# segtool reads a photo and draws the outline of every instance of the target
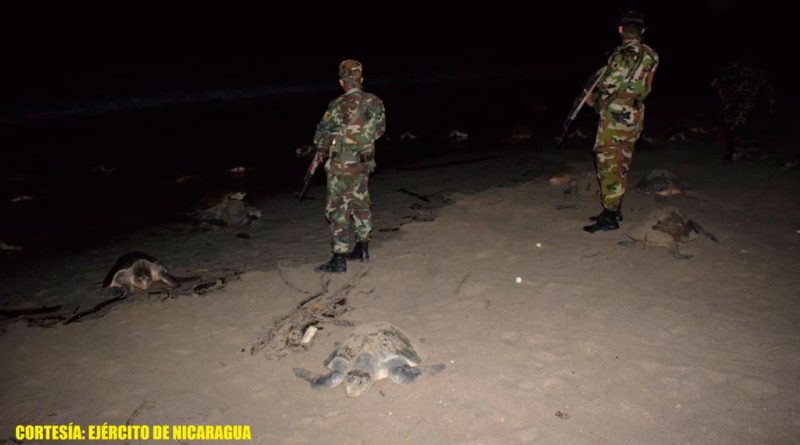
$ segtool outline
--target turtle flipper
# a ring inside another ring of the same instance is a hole
[[[178,285],[177,279],[168,273],[163,271],[160,275],[160,279],[166,284],[171,287],[177,287]]]
[[[444,367],[447,367],[443,364],[434,364],[436,365],[431,365],[423,367],[422,368],[422,369],[427,375],[432,376],[436,375],[446,368]]]
[[[121,286],[123,287],[119,287],[111,288],[115,290],[113,290],[113,297],[121,299],[125,298],[132,293],[132,289],[131,288],[126,286]]]
[[[408,363],[401,359],[396,359],[387,363],[388,370],[390,379],[396,383],[401,384],[406,384],[414,382],[419,377],[424,374],[431,376],[435,375],[442,371],[445,367],[445,365],[441,364],[417,367],[412,367],[408,365]]]
[[[669,249],[673,256],[677,259],[688,259],[693,258],[693,255],[681,253],[678,247],[679,246],[675,246],[670,249]]]
[[[713,234],[709,232],[707,232],[704,228],[694,221],[690,220],[689,223],[692,230],[699,234],[705,235],[706,236],[713,241],[718,243],[719,239]]]
[[[317,389],[326,389],[334,387],[341,383],[344,379],[345,373],[340,371],[336,371],[323,375],[316,375],[303,368],[293,368],[293,372],[297,377],[307,381],[310,383],[312,388]]]
[[[392,366],[389,370],[389,376],[392,381],[399,384],[406,384],[413,383],[424,372],[419,368],[412,367],[407,364]]]

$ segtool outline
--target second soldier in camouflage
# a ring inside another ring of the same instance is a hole
[[[330,261],[317,267],[318,272],[345,272],[347,258],[364,261],[369,259],[368,248],[372,227],[371,204],[368,186],[369,176],[376,166],[374,159],[376,140],[382,136],[385,130],[385,110],[382,102],[376,95],[362,91],[363,73],[362,64],[354,60],[345,60],[339,66],[339,81],[344,93],[332,101],[317,126],[313,144],[328,158],[325,167],[327,175],[327,195],[325,211],[332,237],[332,248],[333,256]],[[352,219],[356,242],[354,249],[350,251],[350,223]]]
[[[767,95],[769,113],[773,114],[775,110],[775,104],[774,89],[763,70],[756,65],[753,57],[749,51],[745,51],[737,62],[723,68],[713,80],[711,85],[722,101],[723,105],[724,140],[726,151],[725,160],[734,161],[741,155],[739,146],[742,142],[739,135],[761,94]]]

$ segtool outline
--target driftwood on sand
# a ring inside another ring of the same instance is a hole
[[[306,349],[308,343],[301,343],[308,328],[315,327],[321,323],[352,326],[354,323],[335,318],[351,309],[348,303],[348,297],[350,293],[367,273],[369,269],[365,267],[354,275],[336,290],[329,291],[329,281],[323,283],[321,291],[301,301],[293,311],[286,315],[275,320],[272,327],[249,348],[251,354],[263,351],[266,357],[271,360],[282,358],[293,351]]]

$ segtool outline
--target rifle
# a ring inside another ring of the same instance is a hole
[[[563,131],[561,135],[558,139],[558,146],[561,146],[566,135],[570,125],[574,120],[584,105],[588,97],[596,87],[608,67],[604,66],[596,71],[594,74],[587,79],[581,92],[574,101],[563,127]]]
[[[306,192],[317,169],[319,165],[322,161],[324,157],[324,153],[320,152],[314,153],[314,155],[305,175],[303,187],[297,196],[299,201],[303,202],[302,201]]]
[[[313,157],[305,175],[303,187],[297,196],[298,200],[302,202],[303,198],[319,165],[321,164],[325,157],[325,151],[317,150]],[[335,145],[336,139],[334,138],[331,142],[331,146]]]

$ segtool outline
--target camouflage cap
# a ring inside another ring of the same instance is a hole
[[[644,18],[644,14],[638,11],[625,11],[621,16],[619,20],[619,25],[637,25],[641,27],[645,27]]]
[[[341,62],[338,70],[340,79],[347,81],[355,81],[361,78],[362,74],[362,63],[352,59],[348,59]]]

